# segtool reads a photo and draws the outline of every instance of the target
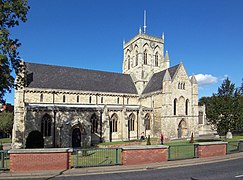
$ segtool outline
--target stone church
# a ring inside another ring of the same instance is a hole
[[[193,132],[195,137],[206,132],[205,107],[198,107],[198,82],[193,74],[190,78],[183,64],[181,63],[171,67],[168,51],[164,52],[164,35],[157,37],[152,36],[140,31],[136,36],[123,44],[124,58],[123,62],[122,73],[117,73],[77,68],[43,64],[38,64],[27,62],[22,62],[22,67],[16,79],[16,83],[19,88],[15,90],[15,111],[12,141],[13,143],[13,148],[26,148],[26,139],[31,136],[31,132],[40,132],[44,140],[44,147],[86,147],[104,141],[125,141],[139,139],[142,132],[145,136],[158,137],[162,132],[165,138],[173,139],[180,138],[189,138]]]

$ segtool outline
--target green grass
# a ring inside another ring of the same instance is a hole
[[[4,144],[5,143],[11,143],[11,138],[0,138],[0,143]]]

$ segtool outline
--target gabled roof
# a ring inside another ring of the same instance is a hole
[[[178,65],[171,67],[165,70],[159,72],[154,74],[151,78],[144,90],[142,94],[145,94],[158,91],[162,89],[163,88],[162,85],[163,80],[166,73],[166,70],[168,70],[168,71],[170,75],[171,79],[173,79],[177,70],[180,65],[179,63]]]
[[[29,63],[25,63],[27,72],[27,87],[34,88],[58,89],[69,90],[91,91],[98,92],[124,93],[125,94],[138,94],[135,86],[130,75],[126,74],[117,73],[92,70],[59,66],[41,64]]]

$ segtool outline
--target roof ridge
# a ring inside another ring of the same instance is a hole
[[[113,74],[126,75],[126,76],[130,74],[127,74],[116,72],[105,71],[101,70],[97,70],[85,68],[71,67],[72,66],[58,65],[48,64],[36,63],[30,62],[26,62],[24,63],[31,64],[45,66],[55,67],[66,68],[72,69],[83,70],[97,72],[109,73]]]

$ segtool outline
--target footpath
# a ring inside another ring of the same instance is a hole
[[[27,178],[31,179],[40,178],[47,179],[51,179],[56,177],[75,176],[93,175],[96,174],[106,174],[128,172],[143,171],[157,169],[175,168],[177,167],[192,166],[210,163],[220,162],[243,158],[243,152],[239,153],[231,154],[224,156],[213,157],[207,158],[199,158],[189,159],[183,160],[169,161],[163,163],[149,164],[135,165],[125,166],[121,165],[115,166],[93,167],[85,168],[74,168],[64,171],[44,171],[40,172],[24,173],[11,173],[7,171],[0,172],[0,179],[27,179]]]

